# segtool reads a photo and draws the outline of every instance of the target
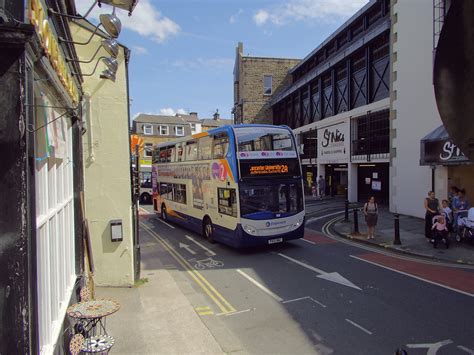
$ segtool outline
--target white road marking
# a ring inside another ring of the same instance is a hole
[[[197,254],[195,253],[197,252],[195,252],[191,249],[189,245],[185,244],[180,242],[179,244],[179,248],[183,248],[193,255]]]
[[[211,256],[216,256],[216,253],[209,249],[205,246],[188,235],[185,235],[185,237],[189,240],[193,242],[203,249],[206,250],[210,257]]]
[[[299,239],[307,243],[314,245],[316,245],[316,243],[305,239],[303,238]]]
[[[304,300],[308,299],[324,308],[328,307],[327,306],[311,297],[312,296],[305,296],[307,297],[303,297],[295,299],[290,300],[282,301],[283,304],[295,302]]]
[[[353,255],[350,255],[350,257],[370,264],[389,270],[406,276],[438,286],[459,293],[472,297],[474,297],[474,294],[473,294],[460,290],[429,280],[413,275],[410,274],[387,266],[382,265],[378,263],[366,260]]]
[[[329,217],[335,215],[344,213],[346,211],[339,211],[325,215],[311,218],[306,221],[306,223],[311,223],[315,221]]]
[[[374,334],[373,333],[365,328],[354,322],[346,318],[345,320],[352,325],[358,328],[366,333],[370,335]]]
[[[453,341],[449,339],[435,343],[415,344],[407,344],[408,349],[409,348],[428,348],[427,355],[435,355],[440,348],[446,345],[453,343]]]
[[[468,348],[461,345],[457,346],[458,349],[459,347],[459,349],[464,351],[471,355],[474,355],[474,350],[472,350]]]
[[[141,207],[139,207],[139,210],[141,214],[147,215],[151,215],[154,214]]]
[[[276,254],[280,256],[301,266],[315,272],[321,274],[316,277],[323,279],[356,289],[361,290],[360,288],[348,280],[343,277],[337,272],[333,272],[329,273],[297,260],[285,255],[281,253]]]
[[[216,315],[218,316],[222,316],[222,315],[227,317],[228,316],[232,316],[240,314],[245,313],[252,311],[253,311],[257,308],[251,308],[249,309],[228,313],[220,313]]]
[[[173,229],[175,229],[175,227],[166,222],[161,219],[157,218],[156,220],[157,220],[164,224]]]
[[[283,299],[271,291],[267,288],[251,277],[241,270],[239,269],[235,270],[249,281],[266,293],[273,298],[279,302],[281,302],[284,300]]]

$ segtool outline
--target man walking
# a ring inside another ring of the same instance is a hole
[[[320,201],[325,195],[326,185],[326,182],[324,178],[320,174],[318,181],[318,189]]]

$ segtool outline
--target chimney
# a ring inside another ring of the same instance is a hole
[[[216,111],[213,116],[214,120],[218,120],[220,119],[220,115],[218,109],[216,109]]]
[[[198,113],[196,112],[190,112],[189,115],[194,117],[197,118],[198,117]]]

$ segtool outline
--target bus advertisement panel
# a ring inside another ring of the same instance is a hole
[[[194,230],[199,230],[210,242],[217,241],[236,247],[244,247],[276,243],[304,237],[304,208],[303,189],[300,163],[293,134],[289,128],[266,125],[240,125],[238,126],[225,126],[175,141],[158,145],[153,152],[152,184],[154,209],[165,220],[170,220]]]

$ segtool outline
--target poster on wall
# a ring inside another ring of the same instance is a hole
[[[369,177],[365,178],[365,183],[366,185],[370,185],[371,183],[371,179],[372,178]]]
[[[372,183],[372,190],[377,191],[381,191],[381,181],[377,181],[373,180]]]
[[[350,151],[349,144],[350,137],[349,136],[349,122],[342,122],[340,123],[326,127],[322,127],[318,129],[318,162],[327,164],[341,162],[348,159]]]
[[[374,179],[378,179],[378,172],[373,172],[372,177]]]

